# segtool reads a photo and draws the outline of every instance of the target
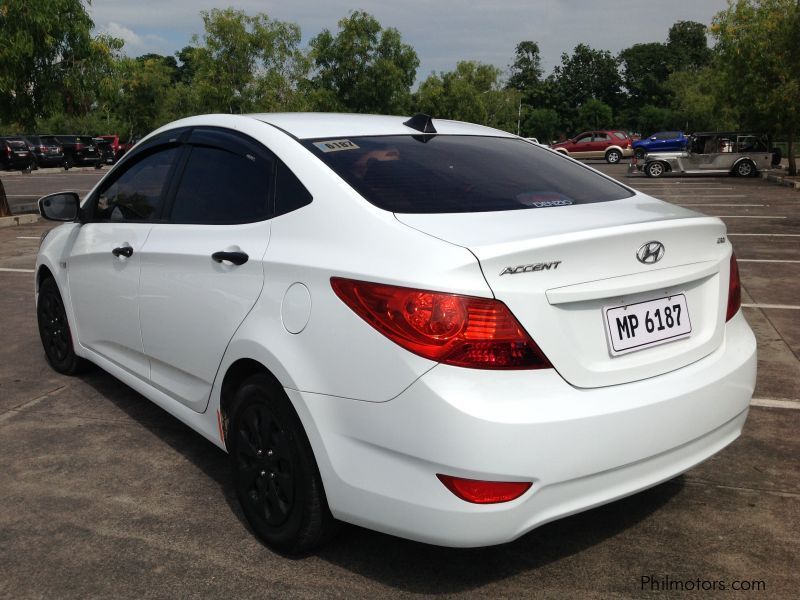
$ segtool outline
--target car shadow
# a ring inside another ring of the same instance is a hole
[[[158,406],[131,388],[98,367],[94,367],[80,379],[100,394],[103,398],[111,403],[183,456],[220,487],[226,502],[244,527],[249,531],[249,525],[240,509],[230,476],[228,456],[220,449],[202,436]]]
[[[529,571],[534,571],[546,565],[586,550],[625,531],[653,514],[683,489],[685,480],[681,476],[634,496],[544,525],[514,541],[503,545],[470,549],[447,548],[410,541],[352,526],[348,527],[339,537],[318,552],[319,556],[342,568],[403,592],[431,595],[461,593]]]
[[[581,552],[614,537],[647,518],[668,502],[684,488],[684,480],[682,476],[628,498],[547,524],[508,544],[477,549],[454,549],[414,542],[350,525],[345,526],[338,536],[312,556],[404,593],[438,594],[466,592],[526,571],[533,571],[548,564]],[[240,509],[230,477],[227,456],[214,445],[135,391],[100,369],[95,369],[81,379],[131,418],[184,456],[219,486],[228,505],[247,531],[252,533]]]

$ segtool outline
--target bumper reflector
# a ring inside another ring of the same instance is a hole
[[[508,502],[518,498],[526,492],[531,486],[532,482],[497,482],[468,479],[455,477],[441,474],[437,474],[438,479],[455,495],[465,501],[478,504],[488,504]]]

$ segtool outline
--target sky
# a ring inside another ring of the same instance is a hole
[[[615,53],[636,43],[665,42],[670,25],[680,20],[696,21],[709,25],[714,14],[727,7],[727,0],[537,0],[391,0],[94,0],[89,8],[97,30],[125,40],[125,53],[132,57],[146,53],[173,54],[189,43],[193,34],[203,34],[201,10],[232,6],[249,14],[264,13],[274,19],[297,23],[301,28],[303,45],[325,28],[336,32],[338,20],[355,10],[364,10],[375,16],[383,26],[399,29],[403,40],[415,49],[420,59],[417,84],[433,71],[450,71],[461,60],[469,59],[491,64],[506,70],[513,61],[516,44],[526,39],[539,43],[545,76],[559,63],[562,52],[570,53],[579,42]]]

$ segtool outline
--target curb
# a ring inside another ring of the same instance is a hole
[[[800,190],[800,180],[791,179],[787,177],[784,177],[773,174],[767,173],[763,173],[761,178],[785,187],[790,187],[796,190]]]
[[[7,217],[0,217],[0,228],[20,225],[37,223],[39,219],[39,214],[19,214]]]

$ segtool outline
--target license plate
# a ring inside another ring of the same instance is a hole
[[[610,353],[614,356],[636,351],[690,336],[692,331],[685,294],[677,294],[672,296],[623,306],[607,307],[603,309],[608,337]]]

